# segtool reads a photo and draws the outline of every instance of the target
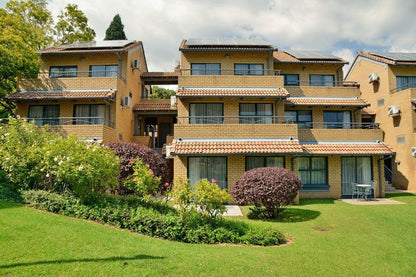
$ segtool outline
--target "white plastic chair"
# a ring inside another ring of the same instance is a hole
[[[366,200],[370,198],[372,195],[373,200],[377,199],[376,198],[376,190],[377,182],[373,180],[371,183],[371,187],[366,188],[365,193],[365,198]]]
[[[351,183],[352,193],[352,199],[354,199],[354,195],[356,195],[357,200],[359,198],[361,193],[359,189],[356,185],[358,184],[353,182]]]

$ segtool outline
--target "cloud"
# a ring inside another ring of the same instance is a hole
[[[244,38],[255,37],[262,38],[274,44],[280,49],[300,49],[319,50],[335,54],[349,61],[357,51],[385,50],[416,51],[416,23],[414,16],[416,1],[410,0],[366,0],[335,1],[329,0],[261,0],[257,1],[247,0],[207,0],[203,1],[187,0],[91,0],[87,1],[75,0],[50,0],[49,9],[56,15],[69,3],[77,3],[90,20],[90,24],[96,31],[98,40],[103,39],[105,31],[115,14],[119,13],[125,26],[125,31],[128,38],[143,41],[150,71],[171,71],[179,57],[178,47],[183,38],[208,38],[227,37]]]

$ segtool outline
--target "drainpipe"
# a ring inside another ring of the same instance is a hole
[[[383,160],[384,162],[384,157],[383,159],[379,159],[379,196],[381,199],[382,195],[382,175],[381,177],[382,173],[382,169],[381,168]]]

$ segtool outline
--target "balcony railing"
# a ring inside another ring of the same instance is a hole
[[[370,123],[340,122],[295,122],[295,117],[285,116],[190,116],[188,117],[177,117],[177,124],[297,124],[299,129],[379,129],[379,123]]]
[[[204,70],[198,69],[181,69],[181,74],[185,76],[194,75],[192,76],[219,75],[225,75],[246,76],[264,76],[262,75],[269,76],[274,75],[279,76],[280,74],[280,70],[269,69],[254,69],[246,70],[224,69],[208,69]]]
[[[43,71],[38,73],[39,78],[40,77],[59,78],[68,78],[87,77],[118,77],[118,71],[116,70],[101,70],[103,71],[97,70],[93,70],[95,71]]]
[[[283,86],[305,86],[330,87],[359,87],[359,83],[358,82],[350,81],[286,81]]]
[[[416,88],[416,82],[409,82],[411,83],[407,83],[401,86],[399,86],[390,90],[391,93],[396,93],[406,89]]]
[[[36,125],[40,126],[47,125],[105,125],[114,128],[114,122],[109,122],[104,119],[104,117],[47,117],[43,118],[21,118],[27,121],[32,122]],[[7,124],[10,118],[0,118],[0,124]]]

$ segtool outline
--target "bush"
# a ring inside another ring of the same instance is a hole
[[[128,188],[139,193],[144,199],[149,200],[150,196],[151,195],[155,196],[159,188],[160,182],[160,177],[155,176],[153,172],[148,164],[145,165],[139,157],[135,162],[132,158],[131,162],[133,170],[133,174],[127,177],[124,184]]]
[[[126,178],[133,174],[133,169],[130,160],[140,158],[144,164],[149,164],[150,168],[156,176],[161,178],[161,182],[160,189],[162,191],[166,189],[165,183],[169,181],[169,170],[165,159],[154,150],[146,146],[133,143],[118,142],[105,145],[114,151],[116,155],[120,158],[120,168],[119,181],[121,192],[125,189],[123,185]]]
[[[177,206],[179,211],[181,215],[184,215],[188,210],[193,209],[192,200],[193,202],[193,197],[192,188],[190,184],[189,179],[183,178],[178,178],[173,181],[173,185],[172,189],[169,194],[169,195]]]
[[[296,174],[284,168],[270,167],[264,168],[256,168],[246,172],[237,180],[232,188],[232,194],[236,202],[241,205],[254,205],[253,212],[267,218],[276,218],[280,212],[284,210],[284,207],[292,203],[298,192],[301,188],[301,181]]]
[[[187,217],[181,218],[177,211],[153,200],[145,202],[136,196],[122,197],[114,195],[99,195],[93,203],[85,204],[72,194],[61,195],[44,191],[31,191],[25,191],[23,195],[24,199],[30,206],[56,213],[92,220],[145,234],[150,236],[190,243],[234,243],[264,245],[276,245],[285,243],[285,238],[280,232],[270,229],[266,231],[251,227],[240,221],[221,220],[214,218],[208,219],[195,211],[190,211]]]
[[[10,118],[8,125],[1,126],[0,133],[0,167],[5,173],[7,179],[21,189],[41,189],[58,191],[73,190],[77,195],[86,197],[93,192],[103,191],[115,185],[117,181],[118,167],[118,160],[113,152],[107,148],[96,145],[88,145],[80,141],[74,136],[65,138],[50,130],[48,126],[40,127],[22,120]]]

